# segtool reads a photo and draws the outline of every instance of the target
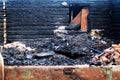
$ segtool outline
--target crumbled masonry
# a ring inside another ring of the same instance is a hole
[[[112,44],[112,46],[111,47],[104,50],[102,54],[101,52],[101,54],[97,56],[92,59],[93,62],[100,62],[104,65],[111,65],[109,64],[116,65],[120,65],[120,44]]]

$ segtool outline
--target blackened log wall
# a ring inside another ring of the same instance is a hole
[[[112,27],[110,29],[110,35],[111,33],[110,37],[115,39],[120,40],[120,0],[112,0]]]
[[[60,4],[64,1],[68,2],[68,4],[74,3],[78,3],[82,5],[85,4],[89,5],[90,10],[89,23],[89,28],[94,29],[103,29],[103,30],[107,29],[110,25],[111,20],[110,19],[110,0],[7,0],[7,7],[6,5],[7,13],[7,37],[8,41],[13,41],[23,39],[31,39],[51,37],[54,36],[53,30],[54,30],[60,26],[67,26],[69,23],[69,7],[65,7]]]

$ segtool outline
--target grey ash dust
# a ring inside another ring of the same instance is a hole
[[[4,64],[7,65],[12,65],[10,66],[17,65],[17,66],[24,65],[37,65],[35,66],[42,65],[46,66],[51,65],[49,66],[56,65],[74,65],[89,64],[93,56],[97,55],[98,53],[93,52],[92,50],[88,48],[88,46],[102,51],[104,49],[110,46],[111,46],[111,41],[106,39],[92,39],[92,38],[89,34],[82,32],[78,31],[77,33],[73,35],[69,35],[64,33],[57,34],[52,38],[45,38],[30,40],[25,40],[17,41],[10,43],[7,44],[3,46],[1,46],[1,53],[3,56],[4,60]],[[62,38],[61,36],[62,34]]]

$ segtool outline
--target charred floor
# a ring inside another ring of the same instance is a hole
[[[46,65],[44,66],[53,65],[78,65],[87,64],[91,64],[92,60],[92,58],[96,56],[97,55],[101,54],[102,51],[106,48],[110,47],[113,42],[111,40],[107,39],[98,39],[91,36],[88,33],[79,31],[77,33],[73,35],[69,35],[64,33],[55,33],[57,34],[53,37],[55,38],[50,38],[42,39],[44,38],[33,40],[19,41],[7,44],[3,46],[1,46],[1,52],[4,58],[4,61],[5,65],[18,65],[16,66],[25,65]],[[100,64],[96,63],[96,64],[101,65],[103,64]]]

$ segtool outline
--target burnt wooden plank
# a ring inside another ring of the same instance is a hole
[[[13,17],[14,18],[33,18],[31,17],[35,18],[33,17],[39,18],[43,17],[44,18],[48,18],[46,17],[51,18],[61,18],[62,17],[69,18],[69,15],[68,14],[64,15],[56,15],[58,14],[54,15],[50,15],[46,13],[32,14],[28,14],[24,12],[22,13],[18,13],[10,14],[6,15],[11,18]],[[46,15],[45,16],[45,14],[46,14]]]
[[[28,8],[28,7],[37,7],[38,8],[38,7],[41,8],[41,7],[43,8],[43,7],[46,8],[46,7],[49,7],[49,8],[63,8],[63,6],[60,4],[59,3],[55,3],[55,4],[53,3],[52,4],[51,3],[49,4],[47,3],[47,4],[42,4],[41,2],[40,4],[32,4],[31,6],[30,4],[25,4],[25,3],[23,3],[21,4],[19,3],[18,5],[16,2],[15,4],[11,3],[11,4],[8,3],[6,7],[8,8],[8,7],[12,7],[12,8],[24,8],[27,7]],[[17,5],[16,4],[17,4]],[[22,5],[22,6],[21,6]],[[66,8],[66,7],[65,8]]]
[[[48,35],[53,34],[55,33],[51,30],[35,30],[37,31],[33,30],[10,30],[6,32],[8,33],[7,34],[15,35],[13,34],[18,35],[19,34],[23,35],[27,34],[32,35],[46,35],[50,34]]]
[[[11,23],[17,24],[18,22],[18,25],[21,21],[22,24],[30,23],[34,23],[38,24],[37,23],[41,24],[44,23],[42,24],[47,23],[45,24],[50,23],[58,23],[56,22],[63,23],[68,23],[70,21],[67,19],[59,18],[55,18],[51,20],[49,18],[48,20],[44,19],[38,19],[40,20],[36,19],[28,20],[30,18],[26,19],[18,20],[17,21],[16,23],[16,20],[13,20],[7,21],[8,24]],[[1,19],[1,21],[2,21],[2,20]],[[27,23],[25,23],[25,22],[26,22]]]
[[[30,39],[43,38],[49,38],[54,36],[52,35],[44,35],[46,36],[40,35],[15,35],[9,36],[9,34],[7,38],[10,39]]]
[[[52,23],[57,21],[58,22],[64,22],[62,23],[67,22],[70,20],[67,18],[47,18],[49,19],[43,18],[34,18],[34,17],[30,20],[29,21],[30,21],[34,23],[35,22],[51,22]],[[12,20],[7,19],[8,21],[6,22],[13,22],[13,23],[17,21],[18,22],[27,22],[28,20],[29,19],[31,18],[22,18],[23,19],[17,18],[12,18]],[[1,19],[1,21],[2,21],[2,20]]]
[[[27,25],[27,22],[22,23],[18,22],[15,23],[7,23],[7,26],[39,26],[37,25],[46,26],[50,26],[48,25],[53,26],[62,26],[70,24],[68,23],[62,23],[58,22],[57,24],[57,22],[53,23],[49,23],[51,22],[47,23],[43,24],[45,23],[36,23],[38,24],[34,23],[28,23]]]
[[[58,26],[28,26],[30,27],[26,26],[21,26],[23,27],[19,26],[7,26],[7,30],[23,30],[21,29],[30,30],[53,30],[58,28]]]
[[[68,11],[62,10],[47,10],[43,8],[44,9],[39,10],[41,11],[33,10],[35,11],[31,10],[30,11],[28,10],[18,10],[17,9],[15,10],[10,9],[12,10],[8,11],[8,15],[11,14],[11,15],[24,14],[24,13],[31,14],[37,14],[35,15],[42,13],[50,15],[51,13],[51,15],[56,14],[57,15],[61,14],[62,15],[69,14],[69,9]],[[18,11],[16,13],[16,10],[17,10]],[[12,11],[12,12],[11,13],[11,11]]]
[[[69,8],[63,8],[65,7],[57,8],[52,7],[54,8],[46,7],[47,8],[42,7],[38,6],[40,7],[35,7],[31,6],[33,7],[27,7],[19,8],[21,7],[15,8],[16,7],[11,8],[13,7],[8,7],[7,10],[9,12],[11,12],[11,10],[15,11],[18,10],[18,12],[21,11],[39,11],[39,12],[43,10],[44,12],[44,10],[49,11],[69,11]]]

